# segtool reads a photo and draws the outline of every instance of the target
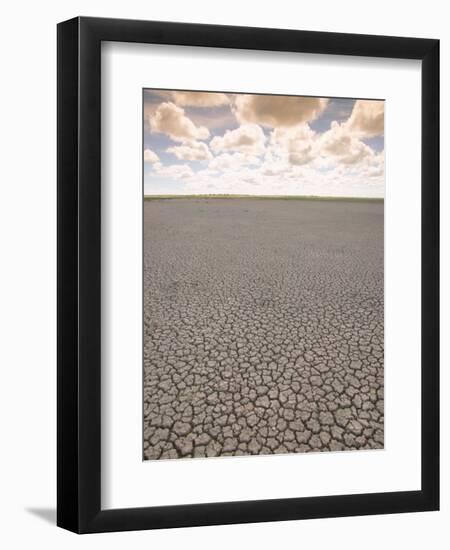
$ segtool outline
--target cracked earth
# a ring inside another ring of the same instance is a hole
[[[375,202],[232,199],[172,199],[145,201],[144,212],[144,459],[161,459],[384,448],[383,351],[383,202]]]

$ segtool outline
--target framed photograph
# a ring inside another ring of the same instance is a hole
[[[81,533],[438,510],[439,500],[439,40],[81,17],[58,24],[58,526]]]

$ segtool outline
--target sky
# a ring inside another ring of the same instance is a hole
[[[384,101],[358,99],[187,91],[150,90],[144,89],[143,117],[144,195],[236,194],[255,195],[302,195],[364,197],[384,197]]]

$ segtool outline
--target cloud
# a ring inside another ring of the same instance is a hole
[[[224,153],[217,156],[213,158],[209,164],[209,168],[212,170],[215,170],[223,172],[232,171],[240,168],[244,166],[254,165],[258,164],[259,160],[256,156],[238,152],[232,154],[228,153]]]
[[[188,178],[194,175],[194,173],[189,165],[184,164],[182,165],[172,165],[164,166],[160,164],[154,166],[158,176],[175,179],[175,180],[184,179]]]
[[[230,101],[227,95],[223,93],[213,92],[175,91],[171,93],[172,100],[178,105],[184,107],[190,106],[195,107],[216,107],[226,105],[228,105]]]
[[[289,153],[289,162],[294,165],[303,165],[309,163],[314,158],[312,152],[312,146],[307,146],[302,151]]]
[[[380,165],[381,166],[375,167],[370,167],[367,169],[367,173],[368,177],[376,177],[383,176],[384,174],[384,167]]]
[[[221,108],[216,109],[212,117],[210,109],[196,109],[195,112],[190,112],[189,115],[190,119],[198,126],[204,126],[211,130],[223,131],[236,127],[236,120],[233,114],[229,108]]]
[[[151,128],[150,127],[150,121],[157,107],[157,104],[151,103],[145,101],[143,106],[144,124],[144,131],[146,132],[150,132]]]
[[[277,176],[285,175],[289,173],[291,168],[288,163],[279,160],[275,161],[264,162],[260,169],[260,173],[264,176],[274,177]]]
[[[340,124],[335,121],[331,123],[331,128],[321,136],[319,142],[320,154],[326,157],[331,156],[338,162],[349,165],[358,163],[365,159],[371,157],[375,154],[372,149],[353,135],[349,129],[347,123]]]
[[[384,151],[376,154],[368,160],[366,170],[366,175],[371,178],[381,177],[384,176],[384,170],[385,164]]]
[[[211,149],[215,152],[220,152],[230,150],[259,155],[264,151],[265,137],[264,133],[258,125],[254,124],[245,124],[234,130],[227,130],[222,137],[217,136],[212,139],[210,143]]]
[[[277,128],[271,132],[271,143],[273,147],[273,152],[281,157],[286,156],[290,164],[297,165],[303,165],[308,163],[314,159],[315,153],[315,142],[316,136],[307,123],[303,123],[290,128]]]
[[[201,126],[196,126],[185,114],[184,110],[171,102],[163,102],[158,107],[150,119],[151,131],[155,133],[162,133],[166,134],[174,140],[182,142],[187,141],[200,139],[201,140],[206,139],[210,136],[208,128]]]
[[[383,135],[384,131],[384,101],[364,100],[357,100],[354,106],[351,114],[346,124],[352,132],[360,137],[373,137],[379,135]]]
[[[159,162],[159,158],[157,154],[150,149],[148,148],[147,147],[144,151],[144,162],[153,164],[154,163]]]
[[[315,168],[313,163],[300,167],[282,163],[269,165],[265,163],[261,166],[245,166],[239,169],[222,172],[208,168],[197,170],[192,177],[188,174],[176,181],[176,192],[183,194],[210,193],[225,194],[280,195],[324,195],[347,196],[370,196],[383,197],[384,179],[382,175],[375,175],[371,165],[382,160],[381,155],[379,160],[372,159],[360,165],[353,165],[335,164],[327,172],[320,172]],[[148,174],[147,185],[151,185],[151,192],[156,193],[155,188],[162,194],[168,192],[161,184],[157,174]],[[169,191],[173,192],[174,186]]]
[[[167,146],[166,153],[174,155],[168,163],[163,165],[153,150],[150,134],[145,138],[152,148],[144,151],[144,161],[151,164],[152,170],[145,171],[145,184],[151,187],[151,192],[192,194],[199,193],[231,193],[299,195],[384,196],[384,152],[375,152],[381,140],[376,138],[376,149],[371,148],[369,139],[383,134],[384,106],[382,102],[364,100],[346,101],[345,110],[336,98],[323,115],[319,124],[309,124],[326,109],[328,99],[227,94],[226,100],[219,94],[203,92],[172,92],[166,91],[148,110],[148,129],[144,126],[144,132],[162,132],[173,140]],[[346,117],[340,114],[346,110]],[[213,134],[208,142],[209,132]],[[159,154],[160,149],[154,145]]]
[[[289,127],[313,120],[326,108],[329,99],[312,97],[279,96],[263,95],[251,95],[244,94],[236,96],[234,107],[234,113],[239,122],[244,123],[254,123],[275,128],[280,127]]]
[[[179,160],[196,161],[209,160],[213,158],[211,153],[206,143],[194,141],[190,141],[181,145],[168,148],[167,152],[175,155]]]

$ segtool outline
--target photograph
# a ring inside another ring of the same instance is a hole
[[[143,460],[156,460],[384,449],[384,133],[385,101],[381,98],[339,98],[214,91],[143,89]]]
[[[407,550],[444,550],[449,546],[450,504],[450,406],[445,389],[450,383],[450,257],[450,153],[450,42],[448,5],[441,1],[402,3],[382,0],[368,7],[359,0],[312,3],[227,1],[106,2],[102,0],[26,1],[3,4],[2,49],[2,206],[1,385],[1,548],[8,550],[134,550],[281,550],[280,546],[318,550],[388,550],[399,543]]]
[[[248,531],[250,546],[261,546],[254,531],[283,521],[269,543],[272,548],[302,519],[302,539],[317,545],[316,522],[326,518],[335,525],[322,545],[331,547],[337,539],[380,544],[378,537],[366,537],[377,521],[389,547],[394,523],[402,537],[406,531],[413,546],[424,546],[423,534],[444,532],[440,515],[420,513],[440,510],[440,248],[440,26],[415,32],[408,17],[390,5],[358,20],[364,28],[351,30],[341,8],[330,2],[332,17],[326,23],[303,16],[298,28],[293,17],[260,25],[254,8],[240,24],[193,21],[191,3],[176,18],[123,17],[73,16],[57,23],[56,196],[56,347],[56,525],[79,534],[128,532],[178,530],[184,542],[188,527],[205,527],[224,548],[236,543],[216,533]],[[23,215],[14,221],[25,233],[25,252],[32,232]],[[35,200],[20,203],[54,224]],[[29,410],[20,399],[17,407],[29,425]],[[348,538],[348,522],[357,515],[356,531]],[[406,25],[402,34],[393,33],[392,21]],[[23,330],[23,318],[18,299],[13,304]],[[22,135],[24,127],[13,117],[15,135]],[[12,173],[23,179],[15,161]]]

